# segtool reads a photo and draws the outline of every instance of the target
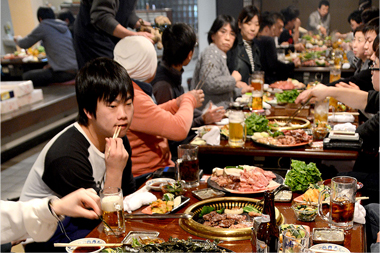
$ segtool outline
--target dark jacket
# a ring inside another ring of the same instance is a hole
[[[239,33],[236,38],[237,42],[235,46],[231,50],[227,52],[227,64],[229,69],[231,73],[236,70],[240,73],[242,77],[242,81],[248,84],[248,80],[251,73],[252,75],[252,67],[247,53],[245,49],[243,40],[241,34]],[[252,50],[254,65],[254,70],[261,70],[260,53],[258,48],[252,40]]]

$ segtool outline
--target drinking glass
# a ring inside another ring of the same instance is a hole
[[[184,188],[191,188],[199,186],[199,174],[198,151],[198,146],[189,144],[178,145],[177,151],[178,149],[178,158],[176,163],[177,171],[177,179],[184,182]]]
[[[341,228],[347,230],[351,229],[353,227],[353,223],[355,206],[355,200],[357,188],[357,181],[355,178],[346,176],[340,176],[332,178],[331,183],[331,189],[325,189],[319,193],[319,215],[325,220],[329,222],[330,227],[335,228]],[[327,191],[330,195],[330,200],[329,217],[325,216],[322,210],[322,197]]]
[[[250,75],[249,82],[251,86],[255,91],[259,91],[263,92],[264,76],[264,71],[255,71]]]
[[[326,99],[319,101],[318,100],[315,104],[314,111],[314,125],[318,126],[321,123],[326,123],[326,125],[328,121],[329,103],[329,98],[326,98]]]
[[[100,195],[102,212],[102,216],[104,221],[108,226],[104,225],[104,231],[106,235],[122,235],[125,231],[124,209],[123,202],[123,196],[122,189],[115,187],[107,187],[100,191]]]
[[[279,61],[285,62],[285,49],[281,48],[278,48],[277,51],[277,57]]]
[[[282,232],[283,243],[282,244],[282,252],[285,253],[305,252],[306,248],[307,250],[309,246],[310,237],[310,233],[307,231],[303,229],[302,230],[304,234],[304,237],[300,238],[295,238],[292,234],[292,233],[294,229],[287,229]],[[301,231],[298,228],[297,231]]]
[[[229,120],[229,145],[232,147],[241,147],[244,145],[246,138],[246,133],[245,116],[243,111],[239,110],[231,110],[228,112]]]

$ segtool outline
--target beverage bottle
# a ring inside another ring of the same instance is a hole
[[[277,252],[278,250],[279,233],[279,229],[276,223],[275,211],[274,200],[274,193],[267,191],[264,194],[264,205],[262,222],[259,228],[257,235],[257,243],[259,247],[257,247],[257,252]],[[265,216],[265,221],[264,219]]]
[[[253,225],[251,233],[251,238],[252,252],[257,252],[257,235],[259,227],[261,223],[262,218],[260,215],[259,217],[255,217],[253,221]]]

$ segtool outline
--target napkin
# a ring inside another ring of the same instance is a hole
[[[355,132],[356,128],[356,126],[350,123],[346,123],[342,124],[338,124],[334,126],[333,130],[338,131],[344,131]]]
[[[124,210],[130,213],[135,210],[139,209],[141,206],[150,204],[152,202],[157,200],[157,198],[155,195],[148,191],[148,189],[145,185],[144,187],[134,193],[131,194],[125,197],[123,201],[124,206]]]
[[[366,220],[365,222],[366,211],[364,207],[360,204],[360,201],[358,201],[355,203],[354,218],[354,222],[362,224],[365,224]]]
[[[337,122],[354,122],[355,119],[353,115],[349,114],[340,114],[338,115],[336,114],[328,117],[328,121]]]
[[[210,131],[202,136],[202,139],[206,141],[207,144],[212,145],[219,145],[220,143],[220,131],[219,127],[215,126],[213,126]]]

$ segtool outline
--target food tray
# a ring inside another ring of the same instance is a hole
[[[322,228],[314,228],[313,231],[313,235],[312,239],[314,244],[323,243],[325,243],[344,244],[344,230],[342,229]]]
[[[192,191],[192,194],[197,198],[200,200],[203,200],[216,197],[222,197],[226,194],[224,192],[220,191],[210,188],[206,188],[204,189],[196,190]]]
[[[248,205],[256,205],[259,200],[257,199],[242,197],[224,197],[222,198],[215,198],[198,202],[186,209],[184,213],[194,213],[193,218],[189,219],[180,219],[179,224],[183,230],[193,235],[205,238],[212,239],[217,239],[227,241],[247,240],[251,238],[251,227],[234,229],[210,227],[197,222],[194,218],[198,216],[204,205],[211,206],[216,209],[227,208],[240,207],[244,207]],[[276,217],[276,221],[278,225],[282,224],[284,222],[284,218],[277,208],[275,208]]]
[[[273,127],[271,126],[269,127],[273,130],[288,130],[301,129],[306,128],[310,126],[310,121],[306,119],[298,117],[294,117],[291,122],[290,121],[291,126],[286,126]],[[289,116],[271,116],[266,118],[270,121],[272,121],[277,120],[275,121],[286,123],[289,118]]]
[[[293,196],[292,191],[287,190],[283,190],[279,192],[275,195],[274,201],[275,199],[275,202],[289,202],[291,201]]]
[[[159,232],[155,231],[150,231],[152,232],[146,231],[130,231],[127,235],[122,242],[124,244],[130,244],[132,243],[132,239],[134,238],[138,239],[157,238],[159,234]]]

